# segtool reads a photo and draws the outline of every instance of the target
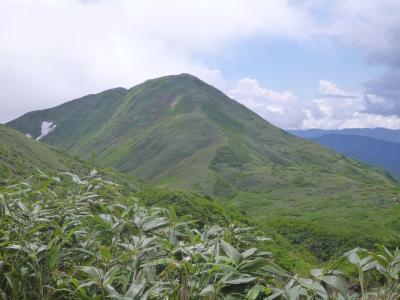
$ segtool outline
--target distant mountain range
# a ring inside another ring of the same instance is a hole
[[[400,143],[400,130],[394,130],[382,128],[346,128],[348,129],[334,130],[313,129],[303,130],[289,130],[287,131],[299,137],[308,138],[314,138],[331,134],[340,135],[354,135],[366,137],[396,143]]]
[[[198,192],[232,203],[245,212],[275,227],[292,241],[303,244],[320,258],[325,259],[351,245],[367,246],[376,241],[389,241],[397,232],[396,198],[399,194],[399,185],[387,174],[314,143],[294,136],[272,125],[256,114],[213,87],[188,74],[182,74],[153,79],[128,89],[118,88],[74,100],[53,108],[31,112],[7,124],[24,134],[72,154],[104,166],[109,166],[162,187],[169,187]],[[324,236],[326,244],[322,247],[318,235]]]
[[[380,128],[353,129],[331,130],[312,129],[308,130],[291,130],[289,132],[300,137],[310,139],[322,145],[339,152],[345,155],[375,166],[383,168],[390,172],[393,176],[400,177],[400,130],[393,130]]]

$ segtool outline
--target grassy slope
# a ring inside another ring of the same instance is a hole
[[[110,90],[98,95],[92,95],[76,101],[48,110],[30,113],[8,124],[25,133],[37,135],[42,121],[52,121],[58,125],[54,132],[45,137],[42,141],[89,159],[91,151],[96,154],[96,161],[102,165],[115,167],[121,171],[138,176],[150,182],[185,190],[191,190],[225,199],[262,221],[275,226],[293,241],[304,243],[321,258],[326,258],[335,253],[334,249],[369,244],[373,240],[390,241],[396,235],[399,223],[397,216],[397,200],[399,189],[392,179],[364,165],[305,140],[293,136],[273,126],[240,104],[227,97],[221,92],[192,76],[183,74],[150,80],[129,90]],[[323,236],[327,241],[322,250],[314,246],[318,236]],[[296,229],[301,227],[307,235],[299,236]],[[111,106],[105,118],[104,108]],[[312,228],[318,228],[319,232],[314,232]],[[81,112],[77,118],[76,111]]]
[[[76,158],[73,158],[59,150],[53,149],[43,144],[26,137],[22,134],[3,125],[0,125],[0,179],[22,178],[30,175],[39,169],[45,172],[55,172],[67,171],[74,172],[78,174],[83,173],[87,173],[90,169],[88,164]]]
[[[215,223],[226,224],[233,223],[253,225],[263,230],[268,236],[273,238],[273,242],[265,246],[266,249],[271,250],[277,255],[279,263],[289,269],[304,273],[308,270],[315,261],[312,255],[306,251],[292,245],[275,231],[267,228],[248,218],[237,209],[230,206],[222,205],[219,201],[193,193],[156,187],[145,184],[136,178],[128,175],[116,172],[109,168],[102,168],[100,171],[103,177],[121,185],[122,193],[128,198],[135,197],[145,206],[174,207],[178,215],[197,221],[201,224],[211,224]],[[49,175],[55,175],[61,172],[71,172],[83,176],[87,175],[93,166],[87,162],[70,156],[58,150],[27,137],[20,133],[3,125],[0,125],[0,192],[3,187],[1,180],[7,180],[13,182],[19,182],[34,174],[38,174],[37,169]]]
[[[16,131],[3,125],[0,125],[0,178],[16,181],[26,178],[33,174],[38,174],[38,170],[50,175],[58,174],[61,172],[70,172],[82,176],[86,176],[90,171],[93,166],[89,163],[77,158],[74,158],[58,150],[27,137]],[[190,212],[196,219],[205,220],[217,220],[221,221],[227,218],[232,218],[233,220],[244,221],[245,217],[237,210],[225,210],[219,202],[193,193],[155,187],[145,184],[136,178],[125,174],[116,172],[109,168],[101,168],[100,172],[108,179],[121,184],[126,195],[137,196],[144,202],[149,205],[163,204],[164,206],[177,205],[178,210],[182,212]]]

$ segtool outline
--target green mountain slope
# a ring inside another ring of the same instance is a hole
[[[89,164],[75,158],[73,158],[59,150],[53,149],[43,144],[26,137],[22,134],[14,130],[3,125],[0,125],[0,179],[16,179],[29,176],[38,172],[35,170],[39,169],[44,172],[60,172],[67,171],[74,172],[78,174],[86,173],[90,171]]]
[[[19,181],[33,175],[37,175],[41,172],[48,175],[58,175],[63,172],[73,173],[81,177],[87,176],[91,170],[91,164],[80,159],[69,156],[61,151],[27,137],[20,133],[3,125],[0,125],[0,179],[5,180]],[[193,193],[160,188],[154,187],[141,182],[137,178],[113,171],[112,169],[99,169],[102,176],[119,184],[126,195],[138,196],[141,201],[146,205],[173,206],[177,205],[177,209],[181,214],[190,215],[199,220],[205,220],[209,217],[215,221],[222,220],[226,217],[237,221],[244,220],[244,216],[236,210],[230,211],[224,209],[219,202]]]
[[[273,251],[277,256],[277,262],[288,269],[304,273],[311,267],[311,263],[315,263],[315,257],[303,249],[294,246],[273,230],[248,218],[233,206],[227,206],[211,198],[194,193],[155,187],[144,183],[134,177],[117,172],[109,168],[99,170],[100,176],[119,185],[119,190],[125,198],[107,195],[114,198],[117,203],[137,203],[150,207],[154,206],[168,208],[173,207],[178,216],[194,221],[199,226],[203,224],[245,224],[254,226],[273,239],[273,242],[265,244],[262,248]],[[29,138],[18,132],[0,124],[0,192],[7,191],[5,187],[11,184],[25,181],[35,185],[38,190],[47,190],[52,181],[42,176],[51,175],[62,176],[60,172],[74,173],[83,178],[88,175],[93,167],[91,163],[70,156],[61,151]],[[70,191],[71,186],[64,184],[58,184],[59,188],[66,190],[60,191],[60,195]]]
[[[182,74],[147,81],[128,90],[116,89],[78,99],[54,108],[29,113],[9,123],[13,128],[36,137],[40,136],[43,122],[52,122],[56,127],[40,140],[83,158],[96,157],[96,162],[104,166],[112,166],[123,172],[138,176],[146,181],[160,185],[194,191],[226,199],[257,218],[275,226],[295,242],[304,243],[320,257],[325,258],[349,246],[357,238],[357,245],[364,245],[376,240],[392,240],[400,224],[396,217],[397,209],[398,185],[386,175],[311,142],[293,136],[274,126],[211,86],[190,75]],[[314,248],[314,237],[320,235],[328,238],[323,250]],[[309,235],[292,236],[293,229],[301,225]],[[313,232],[316,226],[322,234]]]

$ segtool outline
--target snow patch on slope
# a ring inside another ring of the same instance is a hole
[[[45,136],[52,132],[56,127],[57,125],[52,122],[44,121],[43,121],[41,125],[41,135],[36,138],[36,140],[40,140],[41,139]]]

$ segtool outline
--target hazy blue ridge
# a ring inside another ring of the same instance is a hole
[[[383,128],[346,128],[348,129],[334,130],[315,129],[299,130],[289,130],[287,131],[299,137],[306,138],[313,138],[325,135],[332,134],[351,135],[355,135],[372,138],[385,141],[396,143],[400,143],[400,130],[395,130]]]

